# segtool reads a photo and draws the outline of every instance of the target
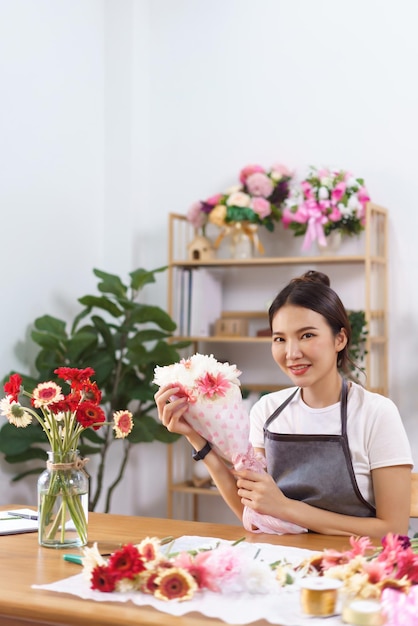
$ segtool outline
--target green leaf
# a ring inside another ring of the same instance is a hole
[[[30,425],[25,428],[18,428],[8,422],[0,428],[0,451],[9,456],[15,456],[28,451],[33,443],[47,442],[47,438],[41,427],[36,425]]]
[[[93,349],[97,348],[97,338],[96,334],[88,332],[77,332],[69,341],[67,345],[67,355],[70,362],[74,363],[78,361],[80,357],[86,350]]]
[[[39,330],[50,334],[62,339],[67,339],[66,326],[65,322],[57,318],[53,317],[49,315],[44,315],[44,316],[37,318],[34,323],[34,327]]]
[[[156,433],[158,424],[154,418],[148,415],[141,415],[140,419],[134,418],[134,426],[132,432],[128,435],[128,439],[131,443],[148,442],[152,442],[155,438],[155,433]]]
[[[124,297],[127,292],[127,287],[124,285],[119,277],[115,275],[106,273],[106,272],[96,269],[92,270],[96,276],[102,280],[99,282],[98,287],[99,291],[106,293],[111,293],[118,297]]]
[[[57,337],[53,335],[47,334],[43,332],[38,332],[34,330],[30,333],[33,341],[43,348],[50,350],[57,350],[62,349],[63,344],[62,343],[62,339]]]
[[[111,333],[109,325],[101,317],[94,315],[92,317],[92,321],[97,330],[102,337],[106,347],[107,351],[114,353],[115,349],[115,346],[112,333]]]
[[[151,271],[140,268],[130,273],[131,281],[131,288],[136,291],[141,290],[146,284],[155,283],[155,273],[167,271],[167,266],[164,266]]]
[[[90,308],[94,308],[94,307],[102,309],[108,312],[114,317],[119,317],[124,313],[119,308],[119,307],[106,297],[100,297],[91,295],[87,295],[78,299],[81,304]]]
[[[153,323],[168,331],[174,331],[176,327],[175,323],[169,315],[164,310],[157,306],[147,305],[138,305],[136,309],[132,313],[130,319],[131,324],[140,324],[152,322]]]
[[[10,454],[6,454],[5,459],[8,463],[12,464],[16,463],[20,463],[37,459],[40,460],[46,461],[47,457],[47,454],[45,450],[40,448],[35,447],[31,447],[20,454],[16,454],[12,455]]]

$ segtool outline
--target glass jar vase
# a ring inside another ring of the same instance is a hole
[[[40,546],[58,548],[82,547],[87,543],[89,479],[83,468],[85,463],[79,456],[78,451],[72,451],[64,455],[52,451],[48,451],[47,467],[38,479],[38,538]]]

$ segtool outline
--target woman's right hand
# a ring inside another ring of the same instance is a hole
[[[194,435],[196,431],[190,426],[184,417],[184,414],[188,406],[187,400],[183,397],[176,399],[172,399],[176,392],[180,388],[170,385],[161,387],[154,396],[158,412],[158,416],[163,425],[171,432],[189,437]]]

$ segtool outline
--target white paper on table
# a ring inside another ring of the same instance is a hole
[[[282,588],[277,587],[277,592],[266,594],[254,594],[243,592],[226,595],[205,590],[197,593],[191,600],[182,602],[158,600],[151,595],[138,592],[120,593],[104,593],[91,589],[82,573],[47,585],[33,585],[33,588],[62,593],[67,593],[86,599],[102,602],[132,602],[138,606],[151,606],[160,611],[178,616],[196,611],[208,617],[216,618],[230,624],[247,624],[257,620],[264,619],[272,624],[279,624],[283,626],[323,626],[323,618],[310,617],[303,614],[300,605],[300,591],[297,585],[289,585]],[[261,543],[252,543],[242,542],[235,547],[244,550],[256,558],[271,563],[281,559],[296,565],[315,552],[297,548]],[[231,542],[214,538],[183,536],[168,546],[168,551],[173,552],[214,547],[218,545],[231,545]],[[338,615],[327,618],[327,626],[341,626],[341,617]]]

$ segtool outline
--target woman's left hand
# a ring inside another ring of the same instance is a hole
[[[248,470],[237,471],[233,470],[233,473],[237,480],[237,484],[238,494],[241,499],[241,503],[259,513],[265,515],[269,515],[279,518],[284,518],[284,509],[288,500],[277,486],[272,477],[266,472],[260,473]]]

